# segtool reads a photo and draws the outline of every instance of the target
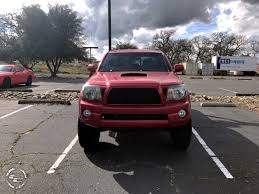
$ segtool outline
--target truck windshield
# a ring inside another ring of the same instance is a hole
[[[103,72],[122,71],[149,71],[166,72],[170,71],[170,69],[162,54],[158,53],[109,53],[104,60],[101,65],[99,71]]]
[[[0,72],[12,72],[13,71],[13,67],[11,66],[4,65],[0,65]]]

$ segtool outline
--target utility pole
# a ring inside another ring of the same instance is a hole
[[[108,0],[108,32],[109,46],[109,51],[112,49],[111,44],[111,0]]]

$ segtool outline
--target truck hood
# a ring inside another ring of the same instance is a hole
[[[171,84],[179,84],[183,83],[181,79],[173,72],[98,72],[92,76],[87,82],[87,83],[91,85],[108,86],[141,86],[139,85],[146,86],[167,86]]]

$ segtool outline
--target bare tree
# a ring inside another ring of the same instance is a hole
[[[123,43],[125,42],[117,42],[116,47],[114,49],[118,50],[123,49],[137,49],[139,48],[135,45],[128,42]]]
[[[229,34],[225,32],[220,32],[218,33],[213,33],[211,37],[212,47],[214,54],[221,56],[229,56],[240,55],[244,49],[247,44],[247,38],[241,35]]]
[[[5,37],[9,36],[7,37],[15,36],[16,34],[16,29],[17,25],[16,24],[16,14],[14,13],[9,13],[5,15],[0,15],[0,37],[2,41],[6,40],[1,38],[4,37]]]
[[[249,52],[250,55],[255,56],[259,54],[259,41],[255,39],[251,39],[250,41],[249,39],[249,44],[248,48]]]
[[[17,46],[16,42],[17,44],[16,38],[17,40],[16,27],[16,22],[15,17],[16,19],[16,14],[7,14],[5,15],[0,15],[0,60],[6,61],[7,62],[11,62],[15,57],[16,50],[13,49]]]
[[[192,50],[192,45],[191,41],[184,39],[180,39],[178,40],[173,40],[171,44],[172,44],[171,50],[170,50],[169,54],[169,58],[172,64],[175,64],[183,62],[190,62],[193,48]]]
[[[168,55],[172,48],[172,40],[174,36],[175,32],[176,31],[170,30],[172,31],[161,31],[158,33],[154,35],[152,45],[153,48],[158,49],[162,51],[169,57]]]
[[[161,31],[158,33],[153,37],[152,48],[158,49],[164,52],[168,58],[172,65],[173,64],[174,64],[182,62],[188,62],[191,60],[192,50],[192,45],[190,41],[185,39],[174,39],[175,31],[171,30],[172,31]]]
[[[202,62],[209,62],[211,61],[212,51],[212,45],[210,39],[205,36],[196,36],[191,40],[193,48],[192,55],[193,53],[194,61],[195,63]]]

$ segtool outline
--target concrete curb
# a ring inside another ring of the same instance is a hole
[[[239,96],[259,96],[259,93],[237,93],[234,95]]]
[[[233,103],[216,103],[210,102],[212,103],[201,103],[200,106],[203,107],[235,107],[237,106]]]
[[[72,92],[80,93],[80,90],[54,90],[55,93],[70,93],[68,92],[74,93]]]
[[[71,105],[71,102],[67,100],[37,100],[31,99],[27,99],[25,100],[20,100],[19,99],[18,104],[56,104],[67,105]]]
[[[236,80],[242,80],[246,81],[251,80],[255,80],[251,78],[239,78]]]
[[[226,80],[226,78],[222,77],[213,77],[209,79],[216,80]]]
[[[33,90],[31,89],[1,89],[0,92],[8,91],[7,92],[9,91],[12,92],[33,92]]]
[[[189,77],[189,79],[196,79],[203,80],[203,77]]]

